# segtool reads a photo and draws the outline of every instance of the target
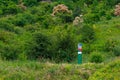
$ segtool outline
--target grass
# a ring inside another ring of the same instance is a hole
[[[54,64],[49,62],[43,63],[35,61],[0,61],[0,80],[75,80],[79,79],[84,80],[84,79],[86,80],[97,70],[99,69],[104,65],[102,64],[86,63],[81,65],[75,64],[69,64],[65,63],[59,64]]]
[[[120,56],[119,58],[112,62],[107,65],[106,65],[101,69],[95,72],[89,79],[90,80],[120,80],[120,76],[119,78],[120,74]]]
[[[92,63],[84,63],[80,65],[76,64],[72,64],[64,63],[59,64],[47,62],[43,63],[44,62],[34,61],[4,61],[0,60],[0,80],[119,80],[119,78],[120,72],[119,74],[120,68],[119,70],[120,64],[120,59],[119,57],[115,59],[112,62],[108,63],[98,63],[100,64]]]

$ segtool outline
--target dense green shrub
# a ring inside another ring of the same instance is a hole
[[[116,45],[113,50],[115,56],[120,56],[120,45]]]
[[[14,38],[14,37],[13,33],[12,33],[5,31],[0,30],[0,41],[5,42],[3,43],[8,43],[13,40],[10,40]]]
[[[60,13],[56,15],[60,17],[58,18],[61,18],[63,23],[73,22],[71,21],[73,21],[73,17],[71,13]]]
[[[59,40],[58,49],[58,50],[57,54],[56,54],[60,62],[61,61],[65,61],[70,62],[75,59],[75,55],[76,57],[75,52],[76,48],[75,50],[75,44],[73,36],[71,36],[68,32],[67,35],[64,35],[63,39]],[[61,38],[60,36],[59,38]]]
[[[48,48],[50,44],[48,37],[43,33],[39,32],[35,32],[34,34],[33,32],[33,37],[32,42],[31,40],[28,44],[27,42],[28,45],[26,46],[28,47],[27,52],[28,59],[33,59],[46,58],[51,58],[51,57],[48,51]]]
[[[19,52],[19,48],[18,50],[17,47],[14,45],[5,45],[5,47],[4,45],[2,49],[3,51],[1,53],[1,58],[4,60],[14,60],[18,59]]]
[[[3,29],[9,31],[14,31],[14,25],[9,22],[8,20],[2,19],[1,18],[0,25],[0,29]]]
[[[42,27],[48,29],[46,28],[50,28],[48,27],[53,24],[52,16],[46,15],[45,15],[41,17],[41,21]],[[39,19],[40,19],[40,18],[39,17]],[[43,22],[43,20],[44,20],[44,21]]]
[[[85,23],[94,23],[99,21],[100,19],[100,15],[97,13],[88,13],[84,15],[84,19]]]
[[[5,1],[0,1],[0,8],[2,11],[2,15],[3,15],[16,14],[22,11],[21,10],[13,1],[3,0]]]
[[[2,59],[9,60],[14,60],[18,59],[18,56],[21,50],[22,49],[18,46],[21,46],[16,44],[18,43],[15,41],[15,37],[16,37],[14,33],[1,30],[0,31],[0,48],[1,46],[0,52],[0,56]]]
[[[3,13],[2,9],[1,11],[0,9],[0,18]]]
[[[105,0],[104,3],[105,1],[106,5],[111,7],[118,3],[120,3],[120,0]]]
[[[38,0],[23,0],[24,4],[27,6],[34,6],[38,4]]]
[[[83,48],[83,54],[89,54],[93,51],[91,46],[92,46],[91,42],[90,44],[82,44],[84,45]]]
[[[28,44],[27,46],[29,47],[25,50],[27,50],[27,55],[29,59],[47,59],[54,60],[56,62],[60,62],[64,61],[66,62],[70,62],[74,60],[76,56],[75,51],[76,51],[76,47],[75,38],[71,31],[72,30],[65,30],[64,27],[56,27],[55,29],[49,32],[44,31],[40,32],[37,32],[33,33],[33,40],[26,44]]]
[[[110,9],[112,8],[108,5],[105,4],[107,4],[106,1],[101,2],[97,0],[93,0],[95,1],[91,1],[95,4],[91,4],[90,7],[91,8],[85,8],[85,10],[84,19],[86,23],[94,23],[104,19],[110,20],[111,19],[113,15],[113,11],[112,10],[114,9]]]
[[[73,11],[73,15],[74,19],[75,17],[80,15],[82,11],[81,12],[82,9],[78,6],[76,6]]]
[[[31,24],[35,22],[35,17],[33,17],[33,15],[29,13],[25,13],[23,14],[19,14],[14,17],[14,24],[17,26],[21,26],[22,27],[26,25],[27,24]]]
[[[16,3],[16,4],[21,0],[10,0]]]
[[[14,32],[17,34],[22,34],[24,31],[25,30],[19,27],[14,27]]]
[[[25,28],[24,29],[27,31],[32,32],[36,32],[34,31],[38,29],[37,25],[27,25],[23,27]]]
[[[14,4],[15,5],[11,4],[8,4],[11,6],[6,7],[8,8],[3,9],[3,14],[18,14],[16,13],[21,12],[21,10],[18,6]]]
[[[107,14],[106,17],[107,20],[110,20],[112,18],[110,14]]]
[[[95,32],[93,28],[89,25],[85,25],[81,28],[80,32],[81,30],[81,36],[82,34],[81,41],[85,43],[90,43],[94,41],[95,39]]]
[[[112,52],[113,52],[114,49],[117,44],[117,42],[115,40],[111,39],[110,39],[106,41],[105,46],[105,51]]]
[[[96,0],[86,0],[88,1],[84,0],[84,1],[87,5],[94,4],[92,3]]]
[[[101,53],[97,52],[92,52],[90,58],[90,62],[100,63],[103,62],[103,57]]]
[[[73,61],[76,57],[76,53],[75,53],[77,48],[76,47],[77,43],[76,42],[75,37],[72,33],[72,30],[67,28],[67,30],[66,30],[63,28],[56,28],[53,34],[56,36],[54,36],[55,40],[53,40],[53,43],[56,43],[52,45],[54,49],[52,52],[53,54],[53,58],[54,58],[56,62],[63,62],[61,61],[69,62]]]

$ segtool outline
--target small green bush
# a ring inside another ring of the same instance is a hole
[[[43,33],[39,32],[35,32],[34,34],[33,32],[33,37],[32,41],[28,42],[27,45],[28,49],[27,47],[27,55],[28,59],[33,59],[46,58],[51,58],[51,57],[48,51],[48,46],[50,45],[48,37]]]
[[[91,44],[82,44],[84,45],[83,48],[83,54],[90,54],[93,50],[91,46],[93,45]]]
[[[80,15],[82,11],[81,12],[82,9],[78,6],[76,6],[73,11],[73,15],[74,19],[75,17]]]
[[[76,48],[76,44],[77,46],[76,41],[74,35],[72,33],[72,29],[68,29],[67,27],[67,30],[63,28],[56,28],[56,29],[53,34],[54,36],[55,34],[55,41],[53,38],[53,42],[55,43],[53,46],[54,49],[53,52],[52,51],[54,57],[53,57],[56,61],[57,62],[70,62],[74,60],[76,56],[76,52],[75,54]]]
[[[24,31],[22,28],[18,27],[14,27],[14,32],[17,34],[22,34]]]
[[[58,37],[62,39],[59,39],[58,44],[58,48],[56,56],[58,57],[58,60],[59,62],[64,61],[70,62],[75,59],[76,54],[75,56],[75,49],[76,51],[75,46],[75,42],[74,37],[67,33],[67,36],[66,34],[62,36],[64,37]]]
[[[17,14],[14,18],[13,17],[14,21],[13,23],[17,26],[21,26],[22,27],[26,25],[27,24],[31,24],[35,22],[35,19],[32,14],[28,13],[23,13],[25,14]]]
[[[112,52],[113,52],[114,49],[117,44],[117,42],[115,40],[111,39],[110,39],[106,41],[105,46],[105,51]]]
[[[114,47],[113,51],[115,56],[120,56],[120,45],[118,45]]]
[[[93,52],[90,57],[90,62],[100,63],[103,62],[103,58],[102,54],[101,54],[97,52]]]
[[[95,39],[95,33],[93,28],[89,25],[85,25],[81,28],[80,32],[81,30],[81,36],[82,34],[81,41],[85,43],[90,43],[94,41]]]
[[[104,3],[105,1],[106,5],[111,7],[118,3],[120,3],[120,0],[105,0]]]
[[[1,20],[0,23],[0,29],[3,29],[9,31],[14,31],[14,25],[13,25],[9,22],[6,20]]]
[[[38,4],[38,0],[23,0],[24,4],[27,6],[33,6]]]
[[[26,45],[27,47],[26,51],[28,59],[45,59],[54,60],[56,62],[70,62],[74,60],[76,56],[75,50],[76,52],[76,47],[75,38],[71,31],[73,30],[69,29],[67,28],[69,27],[65,27],[65,30],[64,27],[56,27],[55,29],[51,31],[52,30],[48,31],[49,30],[45,31],[47,30],[44,31],[44,30],[40,32],[33,32],[33,39],[26,43],[28,44]]]
[[[68,23],[73,21],[73,17],[72,13],[63,12],[65,13],[60,12],[62,13],[57,13],[57,15],[62,21],[62,23]]]
[[[0,8],[2,11],[2,15],[3,15],[16,14],[22,11],[21,10],[13,1],[3,0],[5,1],[0,1]]]
[[[15,20],[14,23],[16,26],[20,26],[23,27],[27,22],[25,18],[26,17],[21,14],[19,14],[13,19]],[[18,18],[18,16],[19,16],[19,17]]]
[[[4,46],[3,47],[3,51],[1,53],[1,58],[4,60],[16,60],[18,58],[19,50],[20,49],[16,49],[18,48],[14,45],[6,45]]]
[[[0,41],[4,42],[5,43],[10,43],[14,38],[14,34],[10,32],[5,31],[1,31],[0,29]]]

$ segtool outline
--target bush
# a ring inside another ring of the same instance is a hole
[[[14,2],[6,0],[2,1],[0,1],[0,8],[1,8],[3,13],[1,14],[4,15],[12,14],[16,14],[20,12],[21,12],[21,10]]]
[[[53,21],[51,16],[46,15],[41,17],[41,21],[42,27],[48,29],[46,28],[50,28],[48,27],[53,24]]]
[[[9,31],[14,31],[14,25],[12,25],[9,21],[5,20],[2,20],[1,18],[0,25],[0,29],[3,29]]]
[[[118,45],[114,47],[113,51],[115,56],[120,56],[120,45]]]
[[[27,6],[33,6],[38,4],[38,0],[23,0],[24,4]]]
[[[3,31],[0,30],[0,41],[4,42],[5,43],[10,43],[14,38],[14,34],[10,32],[5,31],[1,30]]]
[[[113,17],[109,14],[106,15],[106,20],[109,20]]]
[[[80,7],[78,6],[76,6],[73,12],[73,16],[75,19],[75,17],[80,15],[81,13],[82,12]]]
[[[118,3],[120,3],[120,0],[105,0],[106,5],[111,7]]]
[[[59,62],[64,61],[70,62],[74,60],[76,55],[74,54],[76,49],[75,48],[75,41],[73,37],[72,35],[71,37],[71,35],[67,33],[67,34],[64,35],[64,37],[58,37],[62,39],[59,39],[58,47],[58,51],[56,55],[58,57],[58,61],[61,61]]]
[[[27,25],[23,27],[25,28],[24,29],[27,31],[31,32],[35,32],[38,28],[38,26],[36,25]]]
[[[28,13],[23,13],[25,14],[19,14],[14,17],[14,22],[13,23],[17,26],[21,26],[22,27],[26,25],[27,24],[31,24],[35,22],[35,19],[32,14]]]
[[[61,17],[62,23],[66,23],[71,22],[73,21],[73,17],[72,14],[68,13],[58,13],[57,15],[60,19]]]
[[[14,27],[14,32],[17,34],[22,34],[24,32],[23,28],[18,27]]]
[[[0,10],[0,18],[1,16],[3,12],[4,11]]]
[[[64,28],[56,28],[53,34],[54,35],[56,36],[53,38],[53,43],[55,43],[51,46],[55,49],[53,50],[52,51],[54,60],[57,62],[64,62],[62,61],[66,62],[70,62],[73,61],[76,57],[77,54],[75,53],[77,48],[76,47],[77,44],[76,43],[75,38],[71,31],[72,31],[72,29],[68,29],[68,27],[66,31]]]
[[[67,28],[69,27],[65,27],[65,30],[64,27],[57,27],[53,30],[52,28],[49,32],[48,29],[46,33],[46,31],[37,32],[33,33],[33,39],[28,42],[27,43],[27,47],[26,52],[29,60],[30,59],[47,59],[54,60],[56,62],[69,62],[73,61],[76,57],[77,54],[75,53],[76,49],[75,37],[74,36],[71,31],[73,30],[69,29]]]
[[[102,54],[101,54],[97,52],[92,52],[91,56],[90,57],[90,62],[100,63],[103,62],[103,58]]]
[[[114,49],[117,44],[117,42],[115,40],[111,39],[110,39],[106,41],[105,46],[105,51],[112,52],[113,52]]]
[[[40,32],[35,32],[34,34],[33,32],[33,37],[32,42],[31,40],[28,44],[27,42],[28,46],[27,44],[28,49],[27,47],[27,53],[28,59],[33,59],[46,58],[51,58],[51,55],[49,53],[48,48],[50,44],[48,37],[44,34]]]
[[[1,58],[4,60],[16,60],[18,57],[19,53],[19,49],[16,49],[18,48],[14,45],[5,45],[5,47],[4,45],[2,49],[3,51],[1,53]]]
[[[88,13],[84,15],[84,19],[85,23],[94,23],[100,20],[100,15],[97,13]]]
[[[0,57],[5,60],[14,60],[18,59],[18,56],[21,51],[22,51],[20,47],[20,44],[18,45],[15,40],[15,34],[10,32],[5,31],[1,30],[3,31],[0,31],[0,49],[1,47],[0,52]],[[2,44],[1,45],[1,43],[2,43]]]
[[[91,25],[85,25],[81,28],[80,32],[81,31],[82,36],[81,41],[85,43],[90,43],[94,41],[95,39],[95,33],[93,28],[91,27],[89,26]]]
[[[83,54],[90,54],[93,50],[91,46],[94,44],[84,44],[83,49]]]

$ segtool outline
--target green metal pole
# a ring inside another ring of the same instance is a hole
[[[80,52],[78,52],[78,64],[82,64],[82,53]]]
[[[82,44],[80,42],[78,45],[78,64],[82,64]]]

